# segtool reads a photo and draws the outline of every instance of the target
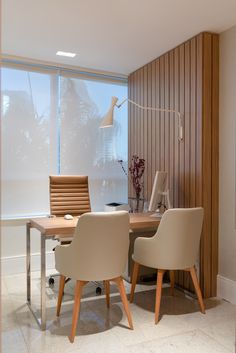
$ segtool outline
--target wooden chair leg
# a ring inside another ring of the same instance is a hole
[[[62,275],[60,275],[59,288],[58,296],[57,307],[57,315],[59,318],[61,306],[64,290],[65,283],[66,277]]]
[[[198,300],[201,312],[204,314],[205,314],[205,309],[202,296],[201,290],[199,285],[197,276],[195,267],[193,267],[189,269],[193,283]]]
[[[132,319],[129,307],[129,305],[126,294],[124,285],[123,280],[121,277],[119,277],[112,280],[118,285],[118,286],[120,294],[124,308],[128,321],[131,330],[132,329],[133,331],[133,326]]]
[[[163,270],[158,270],[157,275],[156,295],[155,308],[155,324],[159,323],[158,322],[160,308],[161,296],[162,288],[163,276],[165,271]]]
[[[174,296],[172,295],[174,295],[174,278],[175,280],[174,270],[170,270],[169,272],[170,280],[170,295]]]
[[[108,309],[110,306],[110,284],[109,280],[105,280],[104,283],[106,297],[106,301],[107,307]]]
[[[88,282],[76,280],[76,282],[74,298],[74,305],[73,312],[72,323],[71,334],[69,338],[70,342],[73,344],[76,331],[76,329],[79,313],[80,307],[80,303],[82,291],[83,286]]]
[[[130,294],[130,303],[134,302],[133,301],[135,288],[137,280],[139,269],[140,266],[139,263],[135,262],[134,263],[132,277],[131,291]]]

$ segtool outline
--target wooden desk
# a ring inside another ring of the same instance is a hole
[[[66,220],[62,217],[47,217],[41,218],[31,219],[29,222],[31,228],[35,228],[40,231],[41,234],[47,237],[57,234],[71,237],[71,235],[74,231],[77,224],[78,218],[74,216],[73,220]],[[134,231],[137,230],[141,231],[144,230],[152,230],[157,228],[159,224],[160,220],[159,218],[151,217],[152,212],[148,213],[138,213],[130,214],[130,230]]]
[[[46,243],[45,245],[47,239],[54,239],[55,234],[64,237],[69,237],[73,234],[79,218],[74,217],[73,220],[66,220],[60,217],[50,218],[42,218],[32,219],[27,223],[26,230],[26,249],[27,257],[26,255],[27,267],[27,303],[41,330],[46,330]],[[35,228],[40,232],[41,240],[41,246],[40,250],[41,256],[41,284],[40,288],[41,306],[41,313],[39,320],[35,313],[32,307],[31,298],[31,260],[30,262],[31,254],[30,244],[31,232],[31,228]],[[143,234],[147,232],[154,232],[159,225],[160,219],[154,217],[150,217],[151,213],[147,213],[143,214],[130,214],[130,230],[132,234]]]

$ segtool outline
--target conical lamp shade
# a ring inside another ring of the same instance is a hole
[[[118,100],[118,98],[116,97],[112,97],[111,105],[108,111],[105,115],[101,123],[100,128],[110,127],[113,126],[113,114],[115,106]]]

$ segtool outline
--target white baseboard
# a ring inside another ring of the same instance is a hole
[[[4,277],[4,275],[9,275],[22,273],[26,273],[26,255],[17,255],[19,256],[3,257],[1,259],[1,273]],[[35,254],[31,254],[31,271],[39,271],[40,269],[40,254],[38,253],[33,253]],[[49,269],[54,269],[55,267],[54,252],[49,250],[46,254],[46,268]]]
[[[232,304],[236,304],[236,281],[234,281],[220,275],[218,275],[217,278],[217,296],[226,300],[232,303]]]

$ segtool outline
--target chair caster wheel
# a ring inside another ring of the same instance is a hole
[[[102,291],[101,287],[97,287],[96,289],[96,293],[97,295],[101,295]]]
[[[55,280],[54,279],[53,277],[50,277],[48,281],[49,285],[54,285]]]

